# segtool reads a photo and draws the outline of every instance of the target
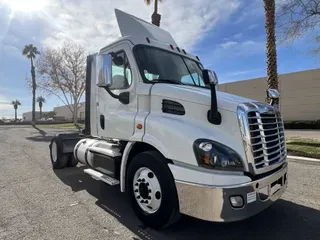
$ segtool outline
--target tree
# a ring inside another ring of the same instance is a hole
[[[47,102],[46,101],[44,97],[40,96],[37,98],[37,102],[39,103],[40,113],[40,118],[42,118],[42,111],[43,103]]]
[[[158,2],[162,2],[164,0],[154,0],[154,11],[151,17],[152,21],[152,25],[153,24],[159,27],[160,27],[160,24],[161,16],[162,15],[158,14]],[[146,4],[149,5],[151,4],[152,0],[145,0]]]
[[[276,40],[275,33],[275,0],[264,0],[265,17],[266,43],[267,66],[267,85],[268,89],[278,89],[278,83],[277,62]],[[269,102],[270,100],[267,96],[267,101]],[[278,104],[278,102],[275,103]]]
[[[81,106],[80,101],[85,91],[86,55],[82,46],[69,42],[63,44],[61,48],[56,49],[50,48],[45,49],[42,53],[41,56],[37,62],[38,71],[41,77],[38,86],[41,89],[45,91],[49,94],[54,94],[67,106],[72,113],[74,123],[77,124],[77,119],[78,111]]]
[[[41,54],[40,53],[36,47],[31,44],[25,46],[22,52],[22,55],[26,56],[29,60],[30,58],[31,66],[32,85],[32,121],[34,124],[35,120],[35,102],[36,88],[36,84],[35,69],[33,60],[34,60],[37,54]]]
[[[320,35],[319,37],[318,32],[320,25],[320,0],[288,0],[279,5],[279,10],[277,13],[277,28],[281,34],[283,42],[287,41],[291,42],[297,39],[302,36],[306,33],[310,32],[314,32],[315,41],[320,42]],[[319,52],[320,48],[318,48],[314,51]]]
[[[17,112],[18,106],[22,105],[21,104],[19,100],[14,100],[16,101],[12,101],[11,103],[13,106],[15,110],[15,121],[17,121]]]

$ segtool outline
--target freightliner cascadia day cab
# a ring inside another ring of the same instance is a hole
[[[54,169],[76,166],[78,162],[87,166],[84,172],[110,185],[119,186],[121,192],[126,192],[129,197],[133,211],[145,225],[158,229],[164,228],[178,220],[181,214],[189,215],[200,219],[218,222],[229,222],[241,220],[257,214],[268,207],[282,195],[287,186],[287,155],[282,117],[276,105],[263,103],[230,94],[217,91],[217,77],[215,72],[205,69],[198,58],[179,48],[170,34],[166,31],[133,16],[116,9],[115,13],[122,37],[99,51],[87,57],[87,67],[85,103],[85,127],[79,134],[60,134],[53,137],[50,146],[51,161]],[[269,97],[274,101],[279,97],[278,91],[269,90]]]

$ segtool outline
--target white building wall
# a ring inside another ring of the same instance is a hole
[[[27,113],[23,113],[22,116],[23,121],[32,121],[32,112],[25,112]],[[40,118],[40,112],[36,111],[35,114],[35,120],[41,119]]]
[[[280,104],[280,108],[284,121],[320,120],[320,69],[313,69],[304,71],[288,73],[279,75]],[[260,101],[265,102],[267,84],[265,76],[262,78],[259,78],[241,81],[219,84],[218,87],[219,90],[225,92],[254,99]]]
[[[73,120],[72,113],[69,108],[69,107],[65,105],[66,106],[62,106],[56,107],[54,108],[54,112],[56,113],[55,117],[58,118],[64,118],[66,120]],[[82,104],[80,108],[79,107],[77,116],[78,120],[84,120],[85,114],[85,103],[80,103]],[[72,106],[71,107],[72,109]]]

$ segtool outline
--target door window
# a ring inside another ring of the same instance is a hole
[[[113,54],[112,61],[112,78],[113,82],[111,86],[110,85],[110,89],[126,89],[130,87],[132,82],[132,73],[128,59],[124,51],[120,51],[120,52]]]
[[[200,86],[205,87],[204,81],[203,80],[201,76],[197,73],[193,73],[190,75],[191,74],[186,75],[181,78],[181,82],[188,85],[194,85],[192,84],[196,83],[196,85]]]

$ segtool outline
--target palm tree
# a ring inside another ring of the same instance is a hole
[[[38,53],[39,55],[40,53],[36,47],[31,44],[25,46],[22,52],[22,55],[26,56],[31,62],[31,67],[32,85],[32,106],[32,121],[34,124],[35,120],[35,102],[36,88],[35,69],[33,61]]]
[[[160,27],[160,24],[161,16],[162,15],[158,14],[158,2],[162,2],[164,0],[154,0],[154,12],[151,17],[152,21],[152,25],[153,24],[159,27]],[[145,0],[146,4],[149,5],[151,4],[152,0]]]
[[[45,104],[45,100],[46,101],[44,97],[40,96],[37,98],[37,102],[39,103],[40,113],[40,118],[42,118],[42,108],[44,102]]]
[[[17,112],[18,106],[22,105],[21,104],[19,100],[14,100],[16,101],[12,101],[11,103],[13,106],[15,110],[15,121],[17,121]]]
[[[278,89],[278,83],[277,62],[276,37],[275,36],[275,0],[264,0],[265,17],[266,43],[267,66],[267,85],[268,89]],[[267,96],[267,101],[269,102],[270,100]],[[278,104],[278,102],[275,103]]]

